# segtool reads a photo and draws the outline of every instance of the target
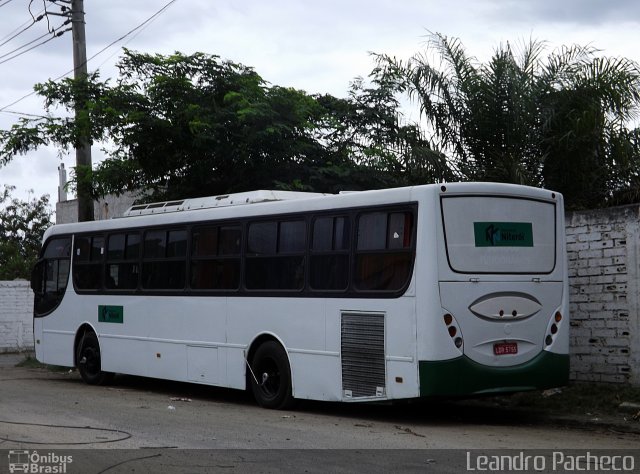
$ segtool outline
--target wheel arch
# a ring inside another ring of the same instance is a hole
[[[295,394],[294,386],[293,369],[290,356],[286,346],[280,338],[273,333],[265,332],[254,337],[254,338],[248,346],[246,350],[245,362],[245,370],[246,374],[245,381],[245,389],[250,390],[250,382],[251,372],[248,368],[258,348],[266,342],[273,341],[280,345],[285,352],[289,365],[290,372],[292,393]]]
[[[77,356],[78,358],[78,347],[80,342],[85,334],[89,332],[93,332],[98,338],[98,334],[93,325],[87,322],[83,322],[77,329],[74,341],[73,350],[73,359],[74,367],[77,367],[78,363]]]

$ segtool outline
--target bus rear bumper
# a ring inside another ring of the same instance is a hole
[[[569,355],[543,351],[537,356],[528,362],[514,366],[506,367],[491,367],[477,363],[465,356],[445,361],[419,361],[420,396],[462,396],[504,393],[544,389],[566,385],[569,379]]]

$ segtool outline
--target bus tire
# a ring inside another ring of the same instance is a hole
[[[104,372],[101,369],[101,361],[99,341],[95,333],[91,331],[87,331],[81,338],[78,346],[77,357],[77,367],[83,381],[90,385],[103,385],[108,383],[113,379],[114,373]]]
[[[293,406],[292,386],[290,366],[286,352],[280,344],[274,341],[267,341],[260,345],[253,356],[251,363],[252,374],[249,374],[251,388],[256,402],[262,407],[272,409],[285,409]]]

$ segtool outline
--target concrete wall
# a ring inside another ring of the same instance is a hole
[[[94,220],[103,220],[122,216],[127,209],[133,205],[135,201],[139,196],[131,193],[126,193],[120,196],[116,196],[110,195],[105,197],[99,201],[94,202]],[[56,223],[59,224],[77,222],[77,216],[78,208],[77,199],[56,202]]]
[[[570,284],[571,350],[571,371],[573,380],[640,384],[640,341],[639,312],[640,219],[640,204],[621,207],[590,211],[572,212],[566,214],[566,226]]]
[[[33,293],[30,288],[29,282],[22,280],[17,280],[13,281],[0,281],[0,352],[32,351],[34,349],[33,332]]]

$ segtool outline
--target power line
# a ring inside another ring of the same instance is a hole
[[[28,52],[53,40],[61,36],[65,33],[72,30],[68,27],[67,29],[60,31],[52,36],[46,40],[39,43],[26,50],[16,54],[4,60],[0,61],[0,65],[27,53]],[[42,36],[29,43],[28,44],[32,43],[43,37]],[[27,45],[24,45],[17,49],[23,49],[21,48]],[[49,33],[42,35],[45,36],[49,34]],[[1,57],[5,57],[6,55],[0,56]]]
[[[2,3],[0,3],[0,8],[4,6],[13,1],[14,0],[7,0]]]
[[[15,111],[2,109],[4,110],[1,111],[3,113],[16,115],[20,116],[24,116],[38,118],[50,118],[50,117],[42,115]]]
[[[131,34],[141,28],[161,14],[173,4],[178,0],[171,0],[149,18],[128,32],[105,47],[89,58],[88,57],[87,62],[93,59],[111,47]],[[70,71],[64,75],[66,75],[73,71]]]
[[[44,16],[45,10],[42,10],[38,15],[38,17],[33,17],[33,20],[28,20],[13,30],[5,36],[0,39],[0,46],[2,46],[13,39],[20,35],[33,26],[36,22],[41,20]]]
[[[47,32],[29,42],[26,43],[2,55],[0,55],[0,59],[4,58],[40,40],[45,37],[49,36],[50,32]]]
[[[143,22],[128,32],[99,51],[89,58],[88,58],[86,62],[90,61],[117,43],[138,30],[144,27],[162,13],[178,0],[171,0]],[[34,90],[16,100],[15,101],[0,108],[0,112],[1,112],[15,105],[36,93]],[[76,69],[74,68],[52,80],[54,82],[63,78],[72,73]]]

